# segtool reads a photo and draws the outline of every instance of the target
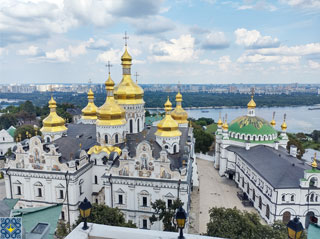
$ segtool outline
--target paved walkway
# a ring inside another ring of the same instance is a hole
[[[205,160],[197,159],[197,163],[199,175],[199,179],[200,183],[199,190],[194,190],[191,197],[192,201],[191,206],[191,214],[190,212],[191,220],[190,219],[191,224],[190,233],[206,233],[206,225],[209,221],[209,209],[215,206],[219,207],[232,208],[236,207],[241,210],[254,211],[256,210],[251,207],[244,207],[241,202],[238,198],[236,194],[239,190],[236,186],[235,182],[224,177],[220,177],[217,170],[213,166],[213,162]]]
[[[4,179],[1,179],[0,182],[0,200],[4,199],[6,197],[5,184],[5,183]]]

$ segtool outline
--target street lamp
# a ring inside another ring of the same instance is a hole
[[[84,220],[84,224],[82,228],[83,230],[87,230],[89,227],[87,225],[87,218],[90,216],[91,212],[92,205],[91,205],[90,201],[87,200],[87,198],[85,198],[84,201],[81,202],[79,206],[80,214],[81,216]]]
[[[180,233],[178,239],[184,239],[183,233],[183,229],[184,229],[187,217],[187,215],[185,211],[182,207],[183,206],[180,206],[175,216],[176,222],[178,229],[180,229]]]
[[[304,229],[301,222],[300,222],[298,217],[295,217],[292,221],[291,219],[287,225],[288,234],[288,238],[290,239],[300,239],[303,231]]]

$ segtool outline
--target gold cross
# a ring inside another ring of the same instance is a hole
[[[111,62],[109,60],[107,64],[106,65],[106,67],[108,68],[108,72],[110,75],[110,68],[113,66],[109,63]]]
[[[127,32],[125,30],[125,36],[123,38],[125,41],[125,46],[127,46],[127,40],[130,38],[127,36]]]

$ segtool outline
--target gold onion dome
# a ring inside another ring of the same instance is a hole
[[[121,104],[142,104],[144,103],[143,98],[144,92],[142,88],[134,82],[133,81],[131,77],[131,72],[132,58],[128,52],[126,47],[124,53],[121,58],[123,70],[123,77],[120,83],[115,87],[114,92],[114,96],[118,103]]]
[[[317,168],[316,156],[316,152],[314,155],[314,156],[312,164],[311,163],[312,168]]]
[[[284,119],[284,120],[281,126],[281,128],[283,131],[287,129],[287,126],[285,118]]]
[[[221,119],[221,112],[219,115],[219,119],[217,123],[217,124],[220,128],[223,124],[222,120]]]
[[[254,100],[253,101],[253,96],[252,94],[251,99],[247,105],[249,109],[255,109],[256,108],[256,104]]]
[[[83,118],[85,119],[89,119],[96,120],[97,118],[97,111],[98,107],[94,104],[94,94],[91,89],[89,89],[88,94],[88,103],[86,107],[82,109]]]
[[[41,128],[41,132],[59,132],[66,131],[67,129],[65,125],[65,120],[59,116],[58,115],[56,112],[56,102],[51,95],[51,98],[49,102],[50,113],[49,114],[43,121],[43,127]]]
[[[273,118],[272,121],[270,123],[274,128],[276,126],[276,122]]]
[[[228,124],[226,119],[222,126],[223,131],[224,130],[228,130]]]
[[[155,134],[156,136],[167,137],[176,137],[181,136],[181,133],[178,127],[179,127],[178,122],[173,119],[170,113],[170,112],[172,109],[172,105],[168,96],[168,98],[165,104],[164,103],[165,107],[166,114],[164,118],[159,122],[157,126],[157,130]]]
[[[182,108],[182,103],[181,105],[182,100],[182,96],[180,92],[178,92],[176,96],[176,108],[172,111],[171,115],[173,119],[177,121],[179,124],[183,124],[188,123],[188,119],[187,121],[188,116],[187,112]]]
[[[118,105],[114,98],[113,93],[114,88],[114,84],[109,72],[109,76],[105,84],[107,92],[107,95],[105,103],[100,107],[98,108],[97,113],[97,119],[98,117],[96,124],[99,125],[108,125],[106,126],[122,125],[126,123],[125,115],[125,111],[122,106]]]

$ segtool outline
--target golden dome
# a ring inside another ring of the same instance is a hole
[[[165,109],[166,113],[165,118],[160,121],[157,126],[157,130],[155,134],[156,136],[167,137],[176,137],[181,136],[181,131],[180,133],[178,122],[173,119],[170,114],[170,112],[172,109],[172,105],[168,96],[168,98],[165,104]]]
[[[226,119],[222,126],[223,131],[224,130],[228,130],[228,126],[227,121]]]
[[[254,100],[253,101],[253,96],[252,94],[251,99],[250,101],[247,105],[249,109],[253,109],[256,108],[256,104]]]
[[[270,123],[274,128],[276,126],[276,122],[273,118],[272,121]]]
[[[43,121],[43,127],[41,128],[41,132],[59,132],[66,131],[67,129],[65,125],[65,120],[56,114],[56,102],[51,95],[51,98],[49,102],[50,113],[49,114]]]
[[[187,121],[188,116],[187,112],[183,109],[181,104],[182,100],[182,96],[180,92],[178,92],[176,96],[176,108],[172,111],[171,115],[173,119],[177,121],[179,124],[183,124],[188,123],[188,119]]]
[[[314,158],[312,164],[311,163],[312,168],[317,168],[316,156],[316,152],[315,151]]]
[[[102,106],[98,108],[97,113],[97,119],[98,117],[96,124],[99,125],[106,125],[110,126],[117,125],[122,125],[126,123],[125,115],[125,111],[122,106],[118,105],[114,98],[113,93],[114,88],[114,84],[109,72],[109,76],[106,82],[105,82],[107,93],[106,101],[105,102]]]
[[[217,124],[220,128],[223,124],[223,123],[221,119],[221,113],[219,113],[219,119],[217,123]]]
[[[284,114],[284,120],[281,126],[281,128],[284,132],[287,128],[286,119],[286,114]]]
[[[130,55],[127,50],[127,46],[124,53],[121,58],[123,70],[123,77],[121,81],[114,89],[114,96],[118,104],[143,104],[144,102],[143,98],[144,92],[142,88],[134,82],[131,78],[131,71],[132,59]]]
[[[96,120],[97,118],[97,111],[98,107],[94,104],[94,94],[91,89],[89,89],[88,96],[88,103],[86,107],[82,109],[82,117],[83,119]]]

